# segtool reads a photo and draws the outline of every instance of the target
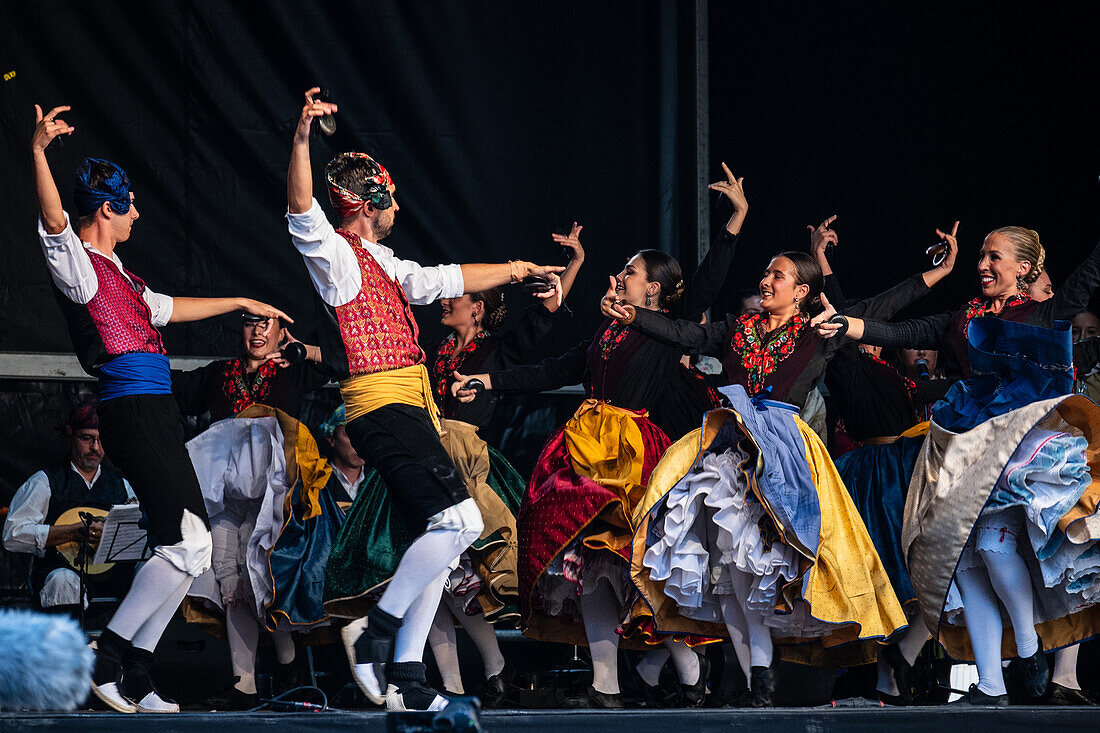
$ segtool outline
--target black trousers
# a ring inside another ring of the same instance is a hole
[[[390,404],[354,419],[346,425],[346,431],[353,446],[364,461],[378,471],[400,512],[418,527],[426,526],[428,518],[468,498],[468,493],[452,460],[445,450],[426,410],[402,404]]]
[[[97,410],[100,420],[100,434],[105,453],[128,480],[143,510],[151,548],[161,545],[172,545],[182,541],[181,523],[185,509],[203,520],[209,529],[209,521],[200,487],[186,447],[177,403],[172,395],[137,395],[117,398],[100,403]]]

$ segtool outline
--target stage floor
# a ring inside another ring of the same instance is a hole
[[[944,707],[851,709],[797,708],[764,710],[734,709],[670,710],[657,713],[643,710],[602,711],[584,710],[565,711],[529,710],[483,712],[482,729],[490,732],[557,733],[564,731],[652,733],[688,733],[742,729],[760,733],[833,732],[853,733],[927,731],[969,731],[973,733],[1032,733],[1037,730],[1064,731],[1096,731],[1100,726],[1100,708],[1018,707],[1005,709]],[[317,713],[184,713],[176,715],[125,715],[109,713],[38,714],[24,713],[0,713],[0,731],[73,731],[133,733],[155,731],[187,733],[232,728],[235,733],[257,732],[304,733],[315,731],[386,731],[386,714],[381,712],[329,712]]]

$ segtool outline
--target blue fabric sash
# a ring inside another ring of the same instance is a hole
[[[991,418],[1037,401],[1073,394],[1072,343],[1070,325],[1066,322],[1058,321],[1052,329],[990,317],[981,317],[970,321],[968,332],[968,354],[972,369],[972,378],[955,383],[933,410],[932,419],[937,425],[956,433],[967,431]]]
[[[168,357],[162,354],[138,352],[119,355],[99,368],[100,402],[125,396],[160,394],[172,394],[170,364]]]

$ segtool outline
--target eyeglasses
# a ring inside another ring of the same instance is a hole
[[[101,443],[100,437],[98,435],[94,435],[77,433],[73,436],[78,442],[84,445],[91,445],[97,443]]]

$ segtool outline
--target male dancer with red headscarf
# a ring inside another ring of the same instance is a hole
[[[411,515],[422,534],[409,547],[350,653],[356,683],[376,702],[385,694],[388,709],[440,710],[446,700],[425,684],[422,654],[449,568],[482,531],[482,518],[439,439],[439,422],[422,350],[417,343],[418,327],[408,304],[424,304],[563,270],[524,262],[426,267],[395,257],[393,251],[378,244],[392,229],[398,207],[393,180],[385,168],[364,153],[342,153],[326,166],[329,198],[340,219],[340,229],[334,229],[313,197],[309,139],[313,118],[336,112],[336,105],[313,100],[318,88],[308,91],[294,138],[288,176],[288,221],[293,243],[303,256],[314,285],[329,309],[330,321],[319,346],[343,377],[341,388],[347,412],[346,431],[358,454],[381,473],[393,499]],[[383,666],[389,685],[383,688]]]
[[[74,194],[78,217],[75,229],[64,209],[44,151],[55,138],[75,130],[57,115],[71,108],[58,106],[45,115],[36,104],[37,122],[32,139],[35,185],[40,210],[39,237],[48,268],[80,362],[100,382],[99,429],[104,451],[129,481],[144,510],[153,557],[144,564],[99,641],[92,690],[106,704],[120,712],[179,712],[178,705],[161,697],[153,685],[151,670],[155,647],[195,577],[209,567],[211,556],[209,522],[197,479],[185,446],[178,408],[172,395],[169,363],[158,328],[169,323],[195,321],[241,309],[267,318],[288,317],[271,306],[244,298],[173,298],[153,292],[142,280],[125,269],[115,252],[116,245],[129,239],[133,222],[138,218],[128,177],[115,163],[87,158],[78,168]]]

